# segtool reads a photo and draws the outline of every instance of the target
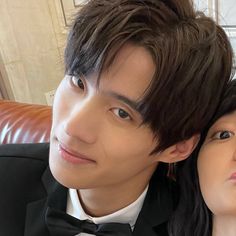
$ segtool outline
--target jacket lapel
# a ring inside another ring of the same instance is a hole
[[[134,236],[142,236],[146,235],[151,236],[156,236],[156,234],[151,224],[149,223],[151,222],[146,221],[144,217],[140,216],[139,217],[139,218],[137,222],[136,223],[133,233]]]
[[[146,197],[142,208],[135,225],[134,232],[134,236],[141,236],[145,235],[152,236],[168,236],[167,229],[167,223],[170,217],[174,207],[173,200],[175,194],[176,187],[172,180],[164,176],[161,176],[155,173],[150,182],[148,192]],[[158,171],[155,172],[158,173]]]
[[[67,188],[64,187],[57,182],[52,175],[48,167],[45,171],[42,177],[42,181],[46,190],[47,195],[44,198],[34,202],[29,203],[27,207],[25,226],[25,231],[24,236],[40,236],[45,235],[43,236],[48,236],[50,235],[47,228],[45,221],[45,216],[46,210],[48,206],[54,207],[58,209],[60,209],[64,211],[66,210],[67,196]]]

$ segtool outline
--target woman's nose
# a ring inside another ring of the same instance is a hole
[[[236,161],[236,140],[235,143],[233,150],[234,150],[233,153],[233,160]]]

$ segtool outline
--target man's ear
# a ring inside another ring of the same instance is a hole
[[[159,157],[160,158],[159,161],[167,163],[172,163],[184,160],[185,159],[191,154],[199,142],[200,136],[198,133],[187,140],[182,141],[171,146],[166,149],[162,152],[161,153]]]

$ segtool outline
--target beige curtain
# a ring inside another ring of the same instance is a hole
[[[14,97],[8,81],[7,74],[5,70],[5,68],[3,64],[1,58],[1,54],[0,57],[0,99],[14,100]]]
[[[2,58],[1,51],[0,52],[0,99],[14,100],[14,96],[12,92],[12,89],[11,89],[7,74]]]
[[[1,72],[0,70],[0,99],[9,99],[9,97],[7,93],[7,91],[4,84],[3,79]]]
[[[0,99],[13,100],[14,100],[14,97],[10,88],[11,87],[7,87],[7,85],[4,81],[3,77],[1,73],[1,70],[0,71]],[[1,69],[1,66],[0,68]]]

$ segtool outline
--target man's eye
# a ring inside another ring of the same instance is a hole
[[[82,90],[86,89],[85,88],[85,87],[84,83],[80,77],[73,76],[72,78],[72,82],[75,86],[80,88]]]
[[[127,120],[131,120],[131,118],[129,114],[124,110],[119,108],[114,108],[113,111],[115,115],[122,119]]]
[[[227,139],[233,136],[234,134],[235,133],[226,130],[217,132],[213,135],[213,139],[221,139],[219,140]]]

